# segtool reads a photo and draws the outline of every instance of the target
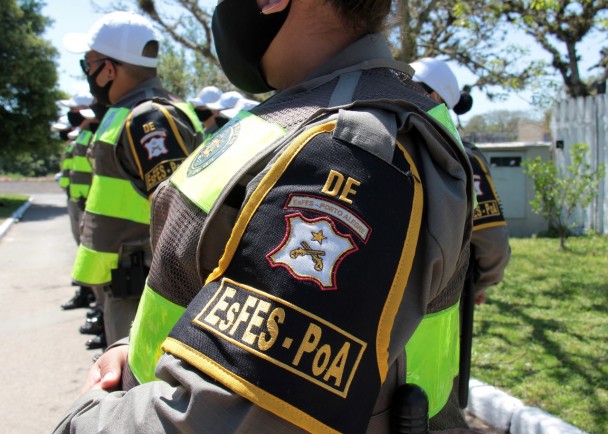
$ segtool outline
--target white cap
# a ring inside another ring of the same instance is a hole
[[[63,115],[58,118],[56,122],[54,122],[51,126],[51,130],[56,131],[61,131],[72,127],[69,123],[67,115]]]
[[[207,107],[212,110],[222,110],[234,108],[238,101],[244,98],[239,92],[234,91],[230,91],[222,94],[219,100],[215,102],[207,104]]]
[[[239,100],[233,108],[222,110],[221,113],[224,116],[230,119],[236,116],[239,112],[243,110],[247,111],[259,104],[259,102],[243,98]]]
[[[460,96],[460,91],[457,79],[449,67],[445,62],[438,59],[430,58],[423,58],[409,64],[415,71],[412,81],[421,82],[425,84],[435,91],[445,102],[448,108],[451,109],[458,103]]]
[[[209,104],[218,102],[222,95],[222,91],[218,87],[212,86],[206,86],[193,98],[187,100],[195,107],[203,107]]]
[[[82,92],[72,96],[70,99],[64,100],[60,100],[58,104],[64,105],[62,106],[73,108],[71,107],[87,106],[87,107],[91,105],[93,101],[92,95],[88,92]]]
[[[80,128],[75,128],[74,130],[70,131],[67,135],[68,138],[72,139],[76,139],[80,133]]]
[[[75,53],[82,53],[93,50],[112,58],[129,64],[147,67],[156,67],[159,59],[142,56],[143,50],[148,42],[159,40],[152,25],[146,18],[133,12],[116,11],[108,14],[99,19],[91,28],[87,34],[81,33],[69,33],[64,36],[63,41],[65,48],[69,51]]]
[[[85,109],[80,110],[80,113],[84,118],[89,119],[94,119],[96,116],[93,110],[89,108]]]

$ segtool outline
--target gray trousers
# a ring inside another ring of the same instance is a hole
[[[102,292],[103,301],[104,325],[107,344],[108,346],[121,339],[128,336],[130,331],[131,325],[136,315],[139,299],[130,299],[114,298],[108,291],[109,287],[96,287],[95,292],[96,296],[98,291]]]
[[[83,209],[81,209],[81,205],[77,202],[68,199],[67,203],[67,207],[68,213],[70,220],[70,224],[72,233],[75,240],[78,245],[80,244],[80,224],[82,217],[83,213]]]

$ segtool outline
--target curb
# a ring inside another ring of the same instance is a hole
[[[22,217],[25,212],[31,205],[33,201],[33,197],[29,197],[29,199],[18,209],[13,213],[11,217],[6,220],[0,227],[0,238],[2,238],[11,226],[14,223],[19,221]]]
[[[469,400],[466,410],[489,425],[495,428],[511,434],[587,434],[587,433],[540,409],[527,406],[520,400],[511,396],[495,387],[482,382],[472,377],[469,382]]]

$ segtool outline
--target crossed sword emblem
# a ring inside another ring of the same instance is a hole
[[[317,271],[323,271],[323,261],[322,256],[325,256],[326,252],[322,250],[313,250],[305,240],[300,243],[303,248],[296,248],[290,252],[290,258],[294,259],[299,256],[310,256],[314,263],[314,269]]]

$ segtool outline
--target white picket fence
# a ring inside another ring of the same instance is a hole
[[[608,168],[608,95],[604,94],[596,96],[572,98],[558,102],[552,109],[551,126],[553,141],[553,155],[557,164],[563,167],[569,163],[569,151],[571,146],[576,143],[587,143],[590,147],[589,162],[595,170],[603,162]],[[578,231],[583,232],[593,231],[603,234],[608,234],[608,176],[605,176],[600,184],[598,193],[593,202],[587,209],[577,212],[574,222]],[[559,149],[556,145],[560,140],[563,144],[563,149]]]

